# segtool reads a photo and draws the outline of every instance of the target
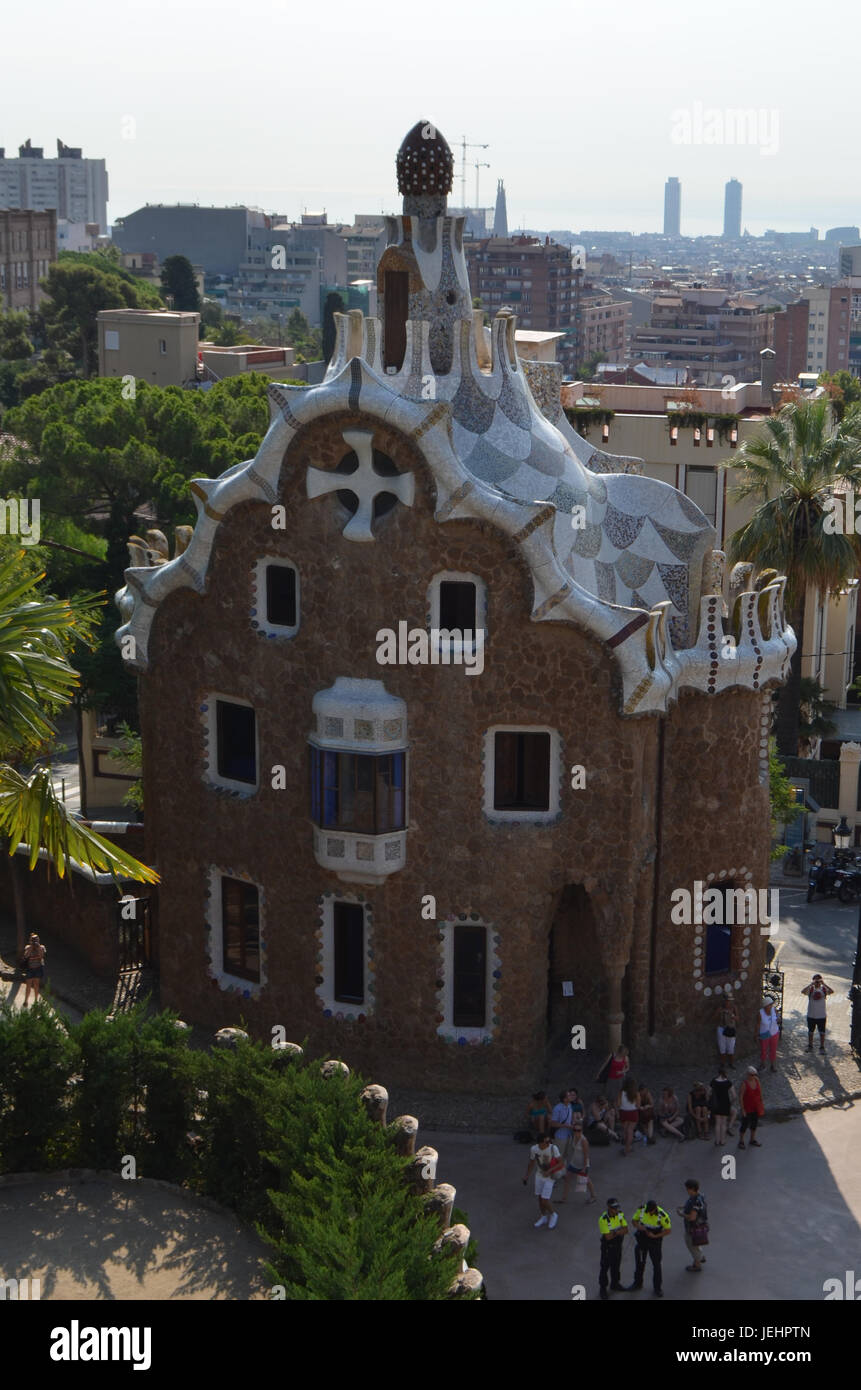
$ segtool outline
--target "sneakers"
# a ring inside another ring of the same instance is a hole
[[[554,1212],[551,1216],[549,1220],[548,1227],[550,1230],[554,1229],[558,1221],[558,1213]]]
[[[538,1229],[538,1228],[542,1227],[548,1223],[548,1218],[546,1215],[542,1215],[534,1224],[534,1228]]]
[[[699,1264],[695,1264],[693,1265],[684,1267],[688,1273],[689,1272],[697,1273],[701,1272],[701,1268]]]

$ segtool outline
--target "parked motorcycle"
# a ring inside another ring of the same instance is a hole
[[[841,903],[849,903],[861,897],[861,867],[841,869],[838,887],[838,896]]]
[[[812,862],[809,871],[808,880],[807,903],[811,902],[817,893],[824,897],[834,896],[838,894],[845,871],[833,862],[817,858]]]

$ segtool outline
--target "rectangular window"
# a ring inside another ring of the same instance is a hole
[[[167,355],[167,345],[166,340],[160,338],[159,343],[159,349],[160,355]]]
[[[256,723],[255,712],[251,707],[217,700],[217,764],[218,776],[254,785],[257,779],[256,760]]]
[[[477,626],[476,613],[476,587],[474,583],[466,581],[451,581],[441,580],[439,587],[439,628],[448,630],[457,629],[462,632],[466,630],[474,632]]]
[[[266,587],[267,621],[273,625],[294,628],[296,624],[296,570],[291,566],[269,564],[266,569]]]
[[[377,755],[320,749],[312,744],[310,748],[311,813],[315,824],[327,829],[336,829],[369,835],[387,834],[405,828],[405,752]]]
[[[120,338],[119,331],[107,329],[104,335],[104,346],[106,351],[118,351],[120,346]]]
[[[336,1002],[350,1003],[364,1003],[364,967],[365,941],[364,908],[359,904],[336,902],[333,907],[334,998]]]
[[[533,733],[516,731],[495,733],[494,809],[544,811],[550,808],[550,733]]]
[[[717,471],[713,468],[688,466],[686,472],[685,493],[705,514],[714,526],[717,513]]]
[[[729,973],[731,965],[732,926],[726,921],[730,914],[726,895],[735,888],[732,882],[714,886],[723,894],[723,910],[718,914],[723,920],[719,923],[705,924],[705,956],[704,971],[706,975]],[[735,904],[732,912],[735,917],[739,909]]]
[[[456,1027],[486,1027],[487,956],[486,927],[469,924],[459,924],[454,927],[452,994],[452,1024]]]
[[[222,898],[222,965],[225,973],[256,982],[260,981],[259,893],[255,885],[229,878],[223,878],[221,882]]]

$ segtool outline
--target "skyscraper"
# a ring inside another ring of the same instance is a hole
[[[508,238],[508,231],[506,198],[503,181],[499,179],[498,184],[493,229],[493,237]]]
[[[741,234],[742,200],[742,185],[738,180],[733,178],[725,185],[725,198],[723,238],[728,239],[740,240]]]
[[[676,237],[680,236],[680,217],[681,189],[680,180],[676,177],[669,177],[665,183],[664,204],[664,216],[663,235]]]

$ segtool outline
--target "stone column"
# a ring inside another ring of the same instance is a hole
[[[841,814],[845,816],[848,823],[853,829],[858,819],[858,786],[859,764],[861,760],[861,744],[853,742],[842,743],[840,754],[840,783],[838,808]]]

